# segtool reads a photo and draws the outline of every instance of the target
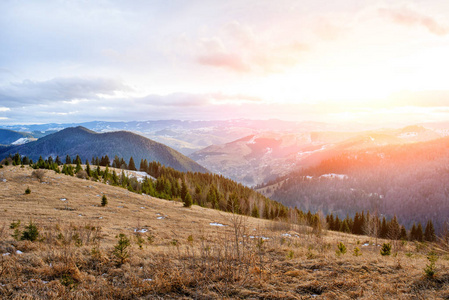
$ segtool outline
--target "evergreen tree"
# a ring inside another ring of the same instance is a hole
[[[30,163],[30,161],[28,157],[26,155],[22,160],[22,164],[25,165],[29,165]]]
[[[128,168],[130,170],[136,171],[137,170],[134,162],[133,157],[131,157],[129,161]]]
[[[387,238],[388,236],[388,225],[386,221],[385,217],[383,217],[381,225],[380,234],[380,238]]]
[[[334,229],[332,230],[339,231],[341,227],[341,220],[340,220],[338,215],[336,215],[334,222]]]
[[[326,216],[326,221],[328,225],[328,229],[331,230],[335,230],[334,223],[334,217],[332,213],[331,214]]]
[[[106,195],[103,194],[101,203],[101,207],[102,205],[103,207],[107,205],[108,203],[108,201]]]
[[[71,164],[72,163],[71,159],[69,155],[66,155],[66,159],[65,163],[67,164]]]
[[[57,156],[55,160],[55,162],[58,166],[61,165],[62,165],[62,163],[59,156]]]
[[[345,219],[341,224],[339,231],[347,233],[350,233],[351,231],[347,222],[347,219]]]
[[[128,167],[126,163],[123,158],[121,158],[119,167],[122,169],[128,169]]]
[[[106,183],[109,177],[109,170],[108,166],[106,166],[105,171],[103,173],[103,178],[105,183]]]
[[[414,222],[410,232],[410,240],[417,240],[417,227],[415,223]]]
[[[404,226],[401,226],[400,233],[400,240],[407,240],[407,232]]]
[[[215,208],[218,204],[217,194],[216,189],[214,184],[212,184],[209,189],[209,191],[207,195],[207,202],[212,204],[212,207]]]
[[[188,192],[188,189],[186,184],[184,180],[183,179],[181,186],[181,197],[182,201],[185,201],[186,196]]]
[[[421,243],[423,240],[423,231],[421,223],[418,223],[418,225],[416,231],[416,240],[420,241]]]
[[[202,206],[203,205],[202,200],[201,194],[202,194],[201,186],[198,183],[195,188],[195,201],[197,204]]]
[[[112,181],[113,185],[118,185],[119,181],[119,179],[115,170],[115,168],[112,173]]]
[[[424,237],[425,241],[434,242],[436,239],[436,237],[433,224],[431,220],[429,220],[426,225],[425,230]]]
[[[85,171],[86,171],[88,177],[92,176],[91,175],[91,171],[89,162],[86,160],[86,167]]]
[[[184,206],[185,207],[191,207],[192,205],[192,198],[189,192],[187,192],[186,196],[185,194],[185,199],[183,200]]]
[[[121,166],[119,157],[116,155],[115,155],[112,165],[113,168],[120,168],[120,166]]]
[[[251,216],[255,218],[259,218],[260,217],[258,208],[256,204],[255,205],[254,203],[253,208],[251,212]]]
[[[397,240],[400,238],[401,233],[401,229],[396,217],[395,215],[388,225],[388,236],[390,239]]]
[[[226,206],[226,210],[229,212],[240,214],[239,205],[239,199],[236,193],[234,191],[232,194],[228,196],[228,198]]]
[[[82,168],[80,162],[81,161],[76,160],[76,165],[75,172],[73,173],[77,174],[81,169],[82,171]]]

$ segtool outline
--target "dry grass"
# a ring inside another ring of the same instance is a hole
[[[382,257],[372,238],[325,231],[320,237],[312,235],[310,228],[238,216],[195,206],[185,209],[182,204],[131,193],[124,189],[55,173],[47,170],[41,183],[32,176],[30,168],[6,167],[0,170],[0,297],[7,299],[136,299],[215,299],[219,298],[344,299],[449,299],[448,253],[439,250],[436,278],[426,280],[423,270],[427,264],[426,254],[431,246],[397,243],[392,256]],[[15,231],[8,226],[19,218],[22,222],[19,228],[23,230],[30,220],[37,224],[40,232],[40,240],[36,242],[14,240],[11,236]],[[113,253],[119,233],[124,233],[130,240],[129,258],[121,265]],[[335,256],[336,244],[341,241],[347,246],[346,255]],[[108,198],[108,205],[101,208],[101,197],[104,192]],[[361,250],[362,256],[352,256],[353,250],[358,246]],[[25,190],[29,186],[32,194],[26,195]],[[210,226],[215,222],[228,226]]]

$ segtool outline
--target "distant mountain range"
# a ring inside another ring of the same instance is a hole
[[[128,162],[132,156],[138,168],[142,158],[151,161],[157,161],[164,165],[168,166],[180,171],[205,172],[209,171],[184,155],[169,147],[149,139],[130,132],[123,131],[103,133],[97,133],[81,126],[73,128],[67,128],[34,141],[21,145],[8,147],[0,149],[0,158],[9,154],[19,153],[25,155],[35,160],[41,156],[45,158],[49,156],[55,157],[59,155],[63,162],[67,154],[73,158],[79,155],[83,162],[87,159],[90,161],[92,157],[99,157],[108,155],[111,161],[115,155],[122,157]]]
[[[111,122],[97,121],[82,123],[76,123],[58,124],[54,123],[30,125],[8,125],[0,126],[0,128],[29,133],[35,138],[39,138],[66,128],[81,126],[96,132],[130,131],[164,144],[186,155],[202,149],[208,146],[213,145],[228,143],[244,137],[250,135],[268,131],[287,132],[299,132],[327,130],[333,127],[329,124],[314,122],[293,122],[277,120],[253,120],[237,119],[235,120],[208,121],[157,120],[153,121]]]
[[[318,165],[324,160],[329,159],[345,151],[366,149],[372,147],[396,144],[405,144],[436,139],[443,136],[444,132],[425,128],[421,126],[409,126],[401,129],[385,129],[373,131],[356,132],[352,131],[344,132],[323,131],[301,132],[264,132],[248,136],[229,143],[210,146],[188,155],[193,159],[213,172],[221,174],[244,184],[251,186],[264,183],[292,172]]]

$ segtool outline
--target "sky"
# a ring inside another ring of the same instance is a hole
[[[101,120],[114,121],[177,119],[188,120],[206,120],[242,118],[257,119],[280,119],[298,121],[409,123],[449,120],[449,1],[429,0],[424,1],[312,0],[228,0],[188,1],[184,0],[144,1],[85,0],[31,1],[1,0],[0,8],[0,124],[61,123]]]

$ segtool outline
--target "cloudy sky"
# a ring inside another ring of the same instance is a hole
[[[222,119],[236,118],[332,121],[383,121],[400,120],[408,122],[449,120],[449,1],[425,0],[420,1],[316,0],[265,0],[141,1],[88,0],[26,1],[1,0],[0,8],[0,124],[67,122],[79,122],[95,120]]]

